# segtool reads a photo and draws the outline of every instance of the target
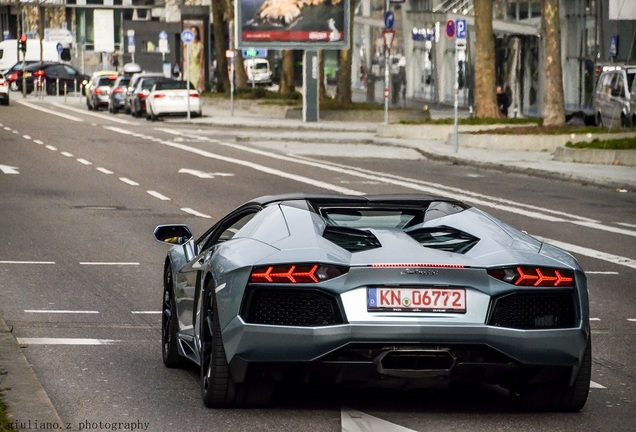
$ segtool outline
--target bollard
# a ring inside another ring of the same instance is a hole
[[[59,96],[59,78],[60,77],[56,78],[56,96],[60,97]]]
[[[65,81],[64,86],[64,101],[66,105],[67,99],[67,84]]]

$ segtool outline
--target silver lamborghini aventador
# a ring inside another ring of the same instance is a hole
[[[163,362],[169,367],[181,366],[186,359],[199,366],[203,401],[207,407],[234,407],[268,402],[276,382],[297,378],[303,381],[334,382],[413,388],[469,381],[498,385],[508,390],[514,403],[522,409],[565,411],[578,411],[586,404],[591,378],[591,346],[586,275],[569,253],[540,241],[475,208],[455,200],[419,195],[362,196],[294,194],[259,197],[237,208],[196,239],[186,225],[160,225],[153,234],[158,241],[172,245],[165,260],[162,317]]]

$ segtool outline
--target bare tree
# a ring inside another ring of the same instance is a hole
[[[227,24],[225,20],[225,0],[212,0],[212,8],[214,44],[216,60],[217,87],[217,91],[222,92],[230,92],[230,81],[228,71],[228,63],[225,54],[226,46],[225,39]]]
[[[289,95],[295,92],[294,61],[294,50],[283,50],[282,55],[282,71],[280,79],[279,92],[283,95]]]
[[[475,113],[477,118],[495,118],[501,116],[497,103],[496,88],[495,61],[495,50],[492,20],[493,16],[493,7],[492,0],[474,0],[475,31],[476,35],[475,78]]]
[[[563,77],[561,59],[561,41],[559,7],[559,0],[542,0],[542,29],[544,53],[544,126],[560,126],[565,124],[565,108],[563,84]]]
[[[352,91],[351,87],[352,77],[352,50],[350,45],[348,48],[340,51],[339,60],[339,66],[337,75],[336,94],[336,102],[341,105],[347,105],[352,103]],[[349,14],[350,18],[349,25],[350,44],[352,43],[353,35],[353,24],[355,12],[355,1],[351,0],[349,3]]]

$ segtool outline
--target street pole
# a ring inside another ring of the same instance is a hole
[[[234,114],[234,54],[233,21],[230,21],[228,25],[229,25],[229,50],[231,51],[232,55],[229,60],[230,62],[230,85],[231,107],[231,118]]]
[[[459,75],[458,56],[458,49],[456,45],[455,49],[455,53],[454,57],[455,61],[455,79],[454,88],[455,92],[454,101],[454,149],[455,153],[458,153],[459,146],[458,137],[458,104],[459,84],[458,79]]]
[[[187,121],[190,121],[190,89],[191,85],[190,76],[190,47],[191,43],[187,43],[186,46],[186,73],[187,81],[186,79],[187,85]]]
[[[390,69],[389,60],[389,54],[390,52],[385,41],[384,48],[385,70],[384,85],[385,83],[384,92],[384,124],[387,125],[388,123],[389,91],[390,79],[389,67]],[[389,11],[390,5],[390,0],[386,0],[385,5],[385,14]]]

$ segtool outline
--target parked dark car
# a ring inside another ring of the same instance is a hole
[[[65,63],[51,62],[46,62],[42,63],[37,63],[26,67],[24,71],[26,80],[26,89],[27,93],[31,92],[37,87],[44,89],[48,95],[54,95],[58,93],[63,94],[66,85],[66,92],[72,92],[79,91],[82,85],[86,85],[90,78],[88,75],[83,74],[73,67]],[[18,79],[18,88],[22,90],[22,82]]]
[[[115,114],[121,109],[125,108],[125,102],[128,86],[130,82],[131,76],[119,76],[114,83],[111,91],[109,96],[108,105],[108,111]]]
[[[22,79],[22,68],[39,62],[35,61],[19,61],[5,72],[4,75],[9,84],[8,84],[11,91],[18,91],[20,88],[17,81]]]
[[[133,117],[140,117],[145,115],[146,109],[146,99],[150,93],[151,90],[155,84],[160,81],[170,81],[171,79],[162,76],[160,77],[145,77],[140,79],[134,88],[131,97],[131,113]]]
[[[107,107],[109,103],[110,94],[114,84],[118,77],[115,73],[110,75],[100,76],[93,79],[90,92],[87,94],[86,99],[87,106],[89,110],[98,110],[102,107]]]
[[[151,77],[158,78],[164,78],[164,75],[162,73],[150,72],[139,72],[132,75],[126,94],[124,108],[125,113],[131,113],[132,104],[133,92],[137,85],[140,79],[145,78]]]

